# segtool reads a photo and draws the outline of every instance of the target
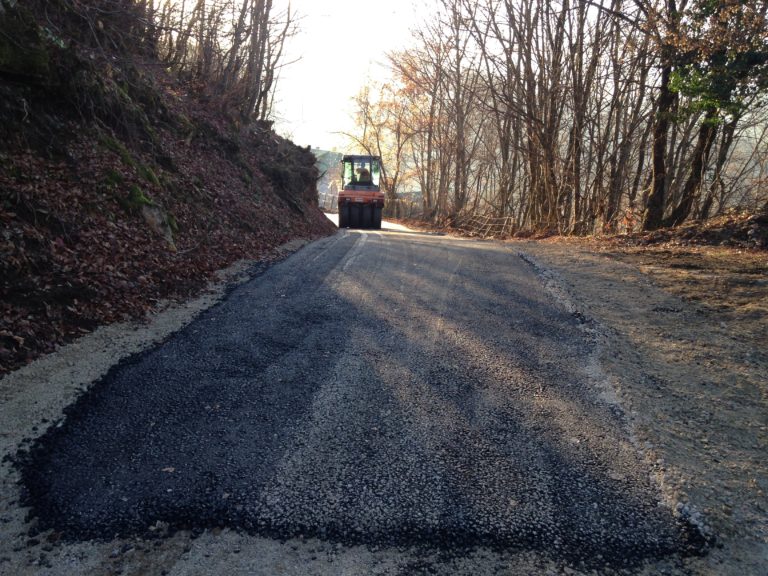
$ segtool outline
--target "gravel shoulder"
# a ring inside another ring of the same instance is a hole
[[[687,569],[698,575],[763,574],[768,561],[768,363],[765,344],[768,339],[768,257],[765,252],[746,252],[721,248],[596,249],[593,243],[561,242],[510,242],[510,248],[531,256],[544,272],[553,293],[599,326],[601,337],[600,366],[610,387],[629,416],[633,433],[669,503],[698,521],[718,539],[718,546],[705,558],[691,560]]]

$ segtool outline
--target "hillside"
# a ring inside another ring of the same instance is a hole
[[[274,134],[268,122],[249,122],[231,114],[197,86],[169,72],[147,47],[128,41],[125,15],[105,11],[87,22],[65,2],[15,2],[0,0],[0,375],[100,325],[129,318],[140,318],[162,299],[183,299],[203,288],[214,272],[239,259],[268,259],[274,248],[295,237],[317,237],[334,231],[317,206],[317,171],[313,154]]]

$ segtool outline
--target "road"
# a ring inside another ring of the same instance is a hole
[[[595,345],[584,317],[570,314],[550,298],[532,267],[506,245],[391,230],[342,232],[308,246],[244,284],[160,346],[120,364],[69,409],[64,424],[49,431],[35,445],[21,467],[28,497],[41,529],[52,529],[69,540],[139,537],[163,527],[201,532],[225,527],[275,542],[307,537],[342,549],[360,546],[375,550],[406,548],[460,557],[482,548],[498,555],[495,569],[502,569],[504,551],[533,554],[563,566],[631,572],[645,561],[696,553],[701,543],[697,532],[659,504],[659,490],[629,437],[621,409],[603,393],[593,360]],[[418,569],[432,574],[429,560]]]

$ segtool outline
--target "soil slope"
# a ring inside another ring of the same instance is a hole
[[[267,259],[276,247],[296,237],[315,238],[332,232],[334,228],[317,208],[315,158],[310,152],[276,135],[267,123],[246,123],[226,115],[223,107],[198,86],[170,75],[148,51],[119,42],[120,22],[105,22],[103,27],[89,31],[56,1],[34,10],[35,1],[21,5],[0,0],[0,31],[13,30],[12,40],[0,33],[0,376],[103,324],[143,315],[163,300],[187,298],[205,286],[214,272],[240,259]]]

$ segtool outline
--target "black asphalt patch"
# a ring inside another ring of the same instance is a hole
[[[702,553],[706,543],[697,529],[659,504],[658,489],[648,479],[649,471],[628,441],[620,410],[598,400],[582,368],[593,347],[576,318],[550,303],[536,277],[517,257],[498,246],[414,235],[340,233],[336,238],[316,243],[235,290],[222,302],[159,347],[119,364],[67,411],[65,422],[52,428],[18,459],[28,500],[40,529],[54,529],[70,540],[149,534],[161,521],[174,529],[229,527],[280,539],[302,536],[349,544],[428,547],[455,551],[476,545],[501,550],[536,550],[551,558],[592,566],[632,566],[651,558]]]

